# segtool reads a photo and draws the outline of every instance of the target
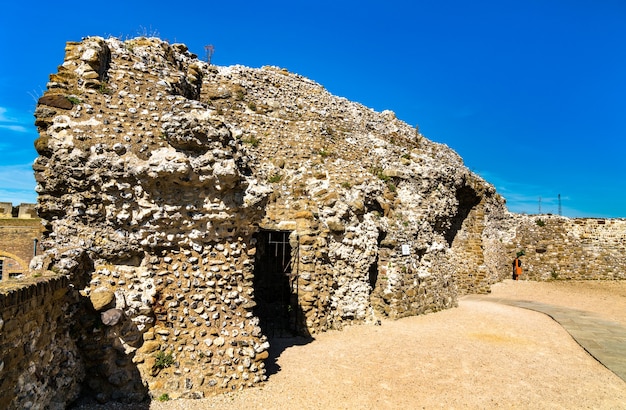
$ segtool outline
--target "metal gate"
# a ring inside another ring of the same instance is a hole
[[[260,320],[264,333],[269,337],[284,337],[296,335],[298,331],[299,309],[298,303],[297,268],[293,269],[292,259],[297,261],[298,249],[293,250],[289,242],[290,231],[262,231],[257,234],[257,247],[254,284],[256,303],[255,314]]]

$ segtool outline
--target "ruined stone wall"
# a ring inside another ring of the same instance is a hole
[[[209,117],[200,103],[175,93],[193,93],[193,87],[178,73],[194,62],[184,48],[144,39],[128,44],[96,38],[67,45],[65,62],[49,84],[50,92],[43,96],[36,114],[40,137],[36,144],[40,154],[34,166],[40,195],[39,212],[52,235],[43,241],[51,268],[69,276],[76,290],[77,328],[85,337],[78,341],[88,378],[86,387],[102,400],[142,401],[148,389],[157,396],[165,392],[174,397],[202,397],[207,393],[251,386],[264,380],[264,360],[268,346],[251,311],[250,227],[258,217],[258,204],[263,198],[260,190],[249,182],[240,143],[233,139],[223,121]],[[158,54],[140,50],[145,46],[156,46]]]
[[[45,408],[54,409],[64,409],[70,402],[78,397],[80,383],[84,373],[74,341],[71,337],[65,320],[67,303],[65,296],[68,291],[69,281],[64,277],[52,277],[0,284],[0,408],[5,409]]]
[[[626,220],[618,219],[578,218],[574,219],[553,215],[512,215],[514,222],[507,233],[508,237],[506,241],[509,261],[507,277],[511,277],[511,263],[517,251],[524,250],[526,255],[521,258],[523,270],[522,279],[541,280],[564,279],[593,280],[626,279]]]
[[[68,316],[86,374],[83,388],[102,400],[138,401],[146,396],[195,397],[257,385],[266,378],[264,370],[270,339],[268,304],[256,295],[262,293],[264,232],[282,233],[288,237],[288,271],[286,299],[277,301],[298,335],[307,335],[356,323],[376,323],[383,317],[397,318],[455,307],[459,290],[481,290],[497,277],[503,253],[478,250],[498,247],[498,226],[507,210],[492,186],[467,170],[460,157],[446,146],[429,141],[389,111],[380,113],[328,93],[317,83],[279,68],[215,67],[199,60],[182,45],[144,38],[126,40],[93,38],[67,44],[65,60],[51,78],[35,112],[39,135],[35,145],[39,155],[33,166],[39,195],[38,210],[47,231],[42,243],[46,253],[34,263],[42,270],[50,269],[70,277]]]
[[[380,113],[331,94],[315,82],[280,68],[215,67],[199,60],[183,46],[148,37],[124,40],[93,37],[67,44],[64,62],[50,80],[35,113],[40,138],[34,143],[39,155],[34,165],[40,215],[46,230],[42,243],[45,253],[33,260],[33,267],[66,275],[70,282],[65,313],[85,375],[82,389],[102,401],[141,402],[146,396],[199,397],[258,385],[266,379],[265,364],[272,337],[290,332],[304,336],[357,323],[377,323],[382,319],[427,313],[456,306],[459,294],[488,292],[490,285],[510,275],[511,254],[520,247],[548,250],[549,241],[566,238],[580,246],[581,255],[565,247],[554,251],[571,253],[568,264],[596,254],[594,266],[619,264],[615,250],[607,251],[593,238],[597,230],[575,226],[537,232],[527,218],[510,215],[494,187],[467,169],[458,155],[444,145],[433,143],[388,110]],[[529,273],[541,265],[528,260]],[[281,237],[280,253],[271,236]],[[276,261],[270,250],[284,258]],[[624,244],[615,238],[616,250]]]
[[[476,206],[472,208],[464,222],[462,228],[452,243],[453,256],[456,268],[455,278],[458,284],[459,295],[488,293],[492,284],[496,283],[507,277],[508,250],[504,243],[507,231],[511,225],[511,216],[501,212],[500,208],[494,206],[483,198]]]

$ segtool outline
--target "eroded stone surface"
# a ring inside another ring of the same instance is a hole
[[[268,357],[268,329],[261,324],[255,267],[266,250],[256,234],[261,231],[286,232],[290,249],[290,310],[287,314],[299,333],[306,335],[355,323],[376,323],[381,315],[395,318],[455,307],[460,277],[471,291],[483,291],[509,271],[500,229],[510,220],[502,199],[490,184],[468,170],[458,155],[444,145],[432,143],[389,111],[380,113],[328,93],[320,84],[279,68],[214,67],[200,61],[183,46],[148,37],[124,41],[94,37],[67,45],[65,60],[48,84],[48,89],[35,113],[40,136],[35,145],[40,155],[34,164],[39,196],[38,212],[47,228],[44,267],[68,275],[75,289],[72,318],[87,376],[86,385],[102,400],[140,401],[146,394],[193,397],[254,386],[266,379],[263,360]],[[73,107],[50,105],[46,101],[70,101]]]

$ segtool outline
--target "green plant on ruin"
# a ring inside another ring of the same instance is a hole
[[[551,272],[551,277],[553,280],[557,280],[559,275],[554,268],[553,268]]]
[[[391,181],[387,181],[387,188],[388,188],[390,192],[395,193],[397,189],[396,185],[392,182]]]
[[[411,157],[410,153],[406,153],[402,155],[401,158],[406,159],[410,159],[410,155]]]
[[[163,351],[159,351],[156,355],[156,360],[154,366],[155,368],[162,369],[170,367],[174,362],[173,354],[171,352],[167,353]]]
[[[323,148],[317,153],[323,158],[327,158],[326,157],[330,156],[330,151],[328,151]]]
[[[279,173],[278,173],[268,177],[268,182],[272,183],[276,183],[281,181],[283,179],[283,175]]]
[[[158,400],[162,402],[169,401],[170,399],[169,395],[168,393],[164,393],[158,397]]]
[[[327,126],[323,129],[322,133],[331,137],[333,137],[335,133],[333,129],[329,126]]]
[[[240,88],[240,87],[235,90],[235,100],[238,101],[243,101],[244,97],[244,93],[245,95],[243,88]]]
[[[423,141],[423,136],[419,131],[419,129],[417,125],[416,128],[416,132],[415,147],[418,149]]]
[[[370,167],[370,172],[384,182],[390,181],[390,177],[384,174],[383,169],[381,166]]]
[[[77,97],[73,95],[72,96],[68,96],[67,98],[72,104],[73,105],[77,105],[81,103],[81,100]]]
[[[248,108],[252,110],[252,111],[256,111],[257,109],[256,104],[252,101],[247,104]]]
[[[538,219],[535,220],[536,225],[540,227],[546,226],[545,225],[545,221],[542,221],[544,220],[538,218]]]
[[[346,189],[350,189],[351,187],[351,183],[347,181],[345,181],[341,183],[341,187],[345,188]]]
[[[113,93],[112,89],[110,89],[108,84],[106,81],[102,81],[99,86],[98,91],[99,93],[109,95]]]
[[[257,137],[253,136],[251,136],[245,139],[242,139],[243,142],[248,144],[254,147],[256,147],[259,145],[260,141]]]

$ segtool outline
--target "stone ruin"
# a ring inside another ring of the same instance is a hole
[[[77,373],[84,374],[84,388],[101,400],[142,401],[147,395],[196,398],[257,385],[267,379],[265,363],[272,338],[296,335],[304,337],[354,324],[377,324],[382,319],[421,314],[454,307],[460,294],[482,292],[508,274],[508,259],[500,233],[508,218],[505,202],[491,185],[465,167],[461,158],[447,146],[430,141],[389,111],[380,113],[327,92],[321,85],[281,68],[216,67],[198,59],[183,44],[170,44],[155,38],[111,39],[93,37],[67,44],[64,62],[52,76],[35,112],[39,136],[35,144],[39,155],[34,165],[38,195],[38,212],[46,229],[42,243],[45,252],[33,261],[34,268],[68,276],[70,283],[66,321],[78,350]]]

